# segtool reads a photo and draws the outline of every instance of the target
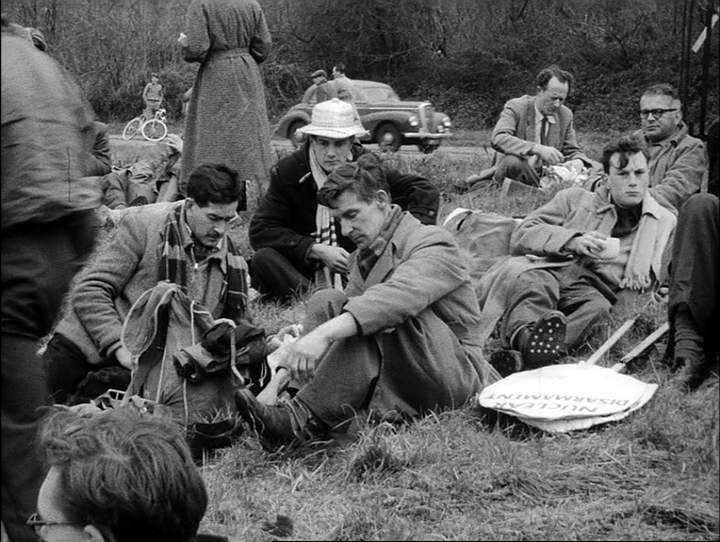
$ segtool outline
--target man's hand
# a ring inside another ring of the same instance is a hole
[[[327,267],[334,271],[345,275],[349,269],[349,254],[344,248],[317,243],[311,247],[309,256],[313,259],[319,260]]]
[[[328,337],[321,333],[315,333],[315,329],[314,331],[302,337],[295,342],[283,344],[275,353],[277,357],[279,367],[285,367],[290,373],[292,379],[299,382],[309,381],[313,376],[317,362],[323,357],[329,348],[332,341]]]
[[[114,351],[114,355],[117,361],[124,367],[132,371],[135,369],[133,360],[132,355],[128,349],[123,346],[121,346]]]
[[[553,147],[536,144],[533,149],[534,154],[540,157],[546,164],[551,165],[555,165],[559,164],[563,161],[564,157],[562,153],[557,149]]]
[[[605,240],[608,236],[596,231],[591,231],[575,237],[566,243],[565,248],[569,251],[580,256],[584,256],[592,258],[596,258],[598,254],[602,252],[605,247]]]

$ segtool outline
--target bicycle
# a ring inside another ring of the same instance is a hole
[[[127,123],[123,130],[122,136],[124,140],[129,140],[133,138],[139,133],[148,141],[159,141],[165,138],[168,132],[167,125],[165,124],[166,118],[166,112],[165,108],[160,108],[155,112],[153,117],[149,119],[145,116],[144,112]]]

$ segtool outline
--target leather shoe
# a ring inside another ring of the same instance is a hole
[[[526,369],[533,369],[555,363],[563,355],[567,323],[567,319],[561,311],[548,311],[532,325],[519,330],[516,334],[514,342],[517,348],[522,354],[523,364]]]
[[[284,404],[276,405],[265,405],[259,402],[249,389],[242,389],[235,392],[235,403],[242,418],[263,437],[263,444],[276,445],[286,444],[292,441],[295,436],[292,425],[290,413]]]

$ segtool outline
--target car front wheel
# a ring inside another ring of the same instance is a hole
[[[299,148],[302,144],[304,142],[304,138],[303,134],[297,132],[297,130],[307,125],[307,122],[301,120],[297,120],[291,124],[288,130],[288,138],[291,142],[295,148]]]
[[[389,123],[385,123],[378,127],[375,134],[375,141],[379,146],[381,151],[390,151],[395,152],[400,148],[402,141],[402,135],[395,125]]]

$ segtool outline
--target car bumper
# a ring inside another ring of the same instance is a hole
[[[448,132],[438,133],[420,132],[407,132],[403,134],[404,138],[409,139],[435,139],[439,140],[450,137],[454,134]]]

